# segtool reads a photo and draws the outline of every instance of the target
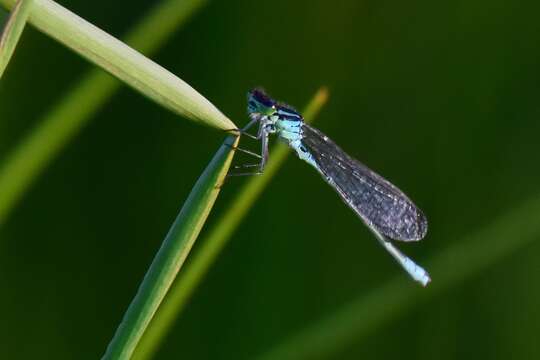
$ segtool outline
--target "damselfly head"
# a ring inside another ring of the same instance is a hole
[[[267,95],[263,89],[259,88],[255,88],[248,93],[248,112],[250,115],[254,114],[267,115],[271,115],[275,113],[276,109],[276,102]]]

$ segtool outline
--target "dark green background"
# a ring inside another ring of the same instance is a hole
[[[328,85],[332,95],[316,124],[352,155],[380,172],[410,195],[429,217],[431,229],[423,242],[400,247],[421,263],[487,225],[528,198],[540,194],[540,26],[538,1],[312,1],[234,1],[212,1],[172,38],[154,59],[197,89],[239,125],[245,123],[245,92],[260,84],[276,97],[301,109],[320,85]],[[179,118],[126,87],[93,119],[41,176],[0,231],[0,359],[95,359],[102,355],[149,264],[190,189],[220,143],[224,134]],[[159,359],[245,359],[261,353],[308,324],[375,289],[397,275],[417,292],[428,291],[411,282],[314,170],[292,157],[251,211],[169,335]],[[540,245],[537,241],[393,321],[361,341],[354,342],[332,357],[338,359],[539,359]],[[75,84],[92,65],[44,35],[29,27],[0,86],[0,160],[28,133],[44,113]],[[60,3],[113,35],[121,36],[151,9],[151,2],[139,0],[127,2],[67,0]],[[225,211],[246,179],[233,179],[225,187],[209,220],[211,225]]]

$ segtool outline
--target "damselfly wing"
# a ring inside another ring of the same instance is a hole
[[[349,205],[368,226],[372,227],[385,236],[391,239],[403,241],[414,241],[422,239],[427,231],[427,221],[424,215],[404,193],[385,179],[358,161],[352,158],[323,133],[303,122],[302,127],[302,138],[301,142],[307,152],[311,154],[317,169],[323,177],[338,193],[345,203]]]

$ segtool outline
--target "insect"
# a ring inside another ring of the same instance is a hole
[[[359,217],[373,233],[382,245],[410,275],[413,279],[425,286],[431,281],[427,272],[395,247],[390,240],[410,242],[422,239],[427,231],[427,221],[424,215],[404,193],[388,181],[364,165],[347,154],[323,133],[307,124],[299,113],[288,105],[273,100],[261,89],[254,89],[248,93],[248,111],[250,122],[238,132],[261,141],[261,154],[237,148],[260,159],[259,163],[241,166],[255,168],[255,172],[247,172],[232,174],[239,175],[262,174],[268,158],[268,136],[274,134],[292,148],[299,158],[310,164],[319,172],[329,185],[335,189],[341,198]],[[252,135],[246,131],[251,128],[258,123],[257,135]]]

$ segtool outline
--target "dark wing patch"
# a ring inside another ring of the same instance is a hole
[[[427,231],[427,221],[424,215],[402,191],[364,165],[349,156],[331,140],[322,133],[306,124],[302,124],[303,136],[302,143],[312,155],[321,173],[330,184],[334,186],[342,198],[361,218],[367,225],[373,227],[384,235],[394,240],[407,241],[414,241],[422,239]]]

